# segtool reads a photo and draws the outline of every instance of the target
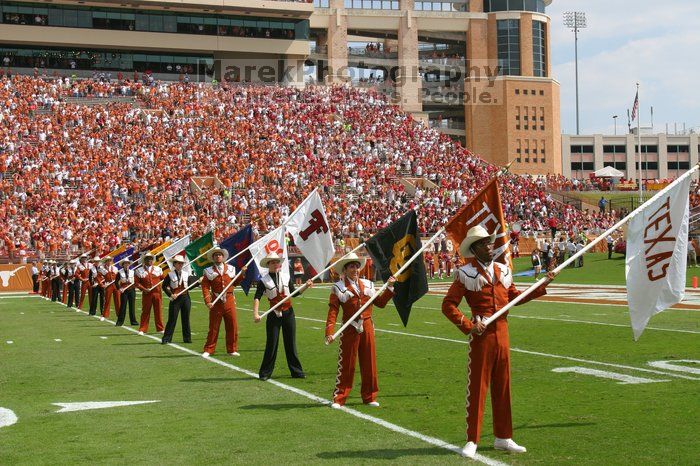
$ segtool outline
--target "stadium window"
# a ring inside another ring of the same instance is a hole
[[[592,171],[594,170],[594,163],[592,162],[583,162],[582,164],[582,168],[583,170]]]
[[[519,89],[515,89],[515,94],[518,95],[520,94],[520,90]]]
[[[524,95],[527,95],[528,94],[528,90],[526,89],[524,89],[523,92]]]
[[[544,91],[542,90],[540,90],[539,93],[540,96],[544,96]]]

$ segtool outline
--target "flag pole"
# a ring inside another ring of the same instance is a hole
[[[698,163],[684,174],[637,208],[600,235],[579,251],[570,257],[552,271],[555,276],[589,250],[645,209],[650,204],[660,198],[682,181],[700,168],[700,163]],[[543,277],[533,284],[505,306],[491,316],[482,323],[487,326],[514,306],[519,303],[536,289],[545,283],[549,278]]]
[[[638,102],[639,86],[639,82],[636,83],[637,89],[637,113],[636,111],[637,120],[638,157],[639,168],[638,172],[639,182],[639,197],[640,207],[643,201],[642,186],[642,149],[641,145],[640,116],[640,111],[641,107]]]
[[[341,260],[365,246],[365,243],[363,242],[349,252],[342,256],[337,260],[333,262],[320,272],[309,280],[313,281],[321,277],[328,271],[336,264]],[[290,295],[286,297],[271,308],[259,316],[261,319],[278,308],[282,304],[294,296],[302,291],[303,286],[295,289]]]
[[[245,273],[248,266],[254,261],[254,257],[250,257],[252,258],[243,266],[241,270],[229,283],[215,299],[212,303],[212,306],[218,302],[226,293],[226,292],[241,275],[241,274]]]
[[[212,246],[212,248],[210,248],[206,251],[193,259],[187,263],[188,266],[203,256],[216,247],[217,246]],[[164,280],[164,278],[148,290],[149,293],[151,291],[160,285]],[[167,260],[164,260],[159,266],[162,270],[162,265],[163,263],[167,263]],[[187,290],[183,290],[183,292],[188,290],[186,289]]]
[[[194,282],[182,291],[172,297],[172,301],[178,297],[195,286],[200,283],[203,277],[199,277],[197,281]],[[241,251],[235,255],[227,259],[225,263],[228,263],[239,256],[244,252],[248,250],[250,246]],[[218,246],[214,246],[201,255],[189,262],[190,263],[195,261],[208,252],[217,247]],[[159,285],[157,283],[153,288],[149,289],[150,291]],[[165,280],[163,278],[159,284]]]
[[[350,324],[361,315],[363,311],[373,303],[375,299],[381,295],[389,286],[388,280],[354,315],[345,322],[343,324],[339,330],[332,336],[331,341],[335,340]],[[411,258],[400,268],[392,275],[395,278],[399,276],[411,265],[413,261],[420,256],[421,253],[431,245],[433,240],[443,233],[445,232],[445,227],[441,227],[428,241],[423,244],[419,250],[415,252]],[[327,346],[330,342],[326,341]]]

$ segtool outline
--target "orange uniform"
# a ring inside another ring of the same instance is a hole
[[[369,305],[354,323],[347,327],[340,335],[338,373],[333,401],[341,405],[345,404],[353,385],[356,361],[359,357],[362,384],[361,389],[361,395],[364,403],[374,402],[379,391],[376,364],[376,354],[373,323],[371,318],[374,305]],[[326,336],[334,335],[334,328],[340,308],[342,308],[344,322],[351,318],[376,292],[373,282],[361,278],[354,284],[347,277],[335,283],[332,289],[329,300],[329,307],[325,331]],[[380,308],[384,308],[393,296],[393,291],[387,289],[372,303]]]
[[[136,277],[135,281],[136,287],[142,291],[142,312],[140,322],[139,331],[147,333],[150,321],[151,310],[153,310],[155,320],[156,330],[160,332],[164,331],[164,327],[162,313],[162,291],[160,286],[155,286],[162,280],[162,269],[157,266],[144,266],[135,273]]]
[[[478,444],[481,432],[481,425],[486,396],[490,384],[495,437],[503,439],[512,439],[512,425],[510,391],[510,370],[509,337],[506,314],[492,322],[481,335],[470,333],[475,320],[489,317],[502,308],[520,294],[513,284],[512,271],[505,264],[493,263],[492,273],[476,260],[474,258],[457,271],[455,280],[449,289],[443,301],[441,312],[464,333],[470,336],[469,347],[467,393],[467,440]],[[464,297],[472,312],[471,320],[457,308]],[[520,304],[546,294],[543,286],[526,297]]]
[[[217,302],[209,312],[209,329],[206,342],[203,351],[213,355],[216,348],[221,321],[223,318],[226,334],[226,347],[228,353],[238,352],[238,333],[235,297],[233,291],[235,286],[241,283],[244,279],[244,273],[240,275],[226,291],[226,295]],[[205,269],[201,283],[204,300],[207,306],[212,303],[235,278],[235,268],[223,263],[220,270],[216,265]]]
[[[118,314],[120,307],[119,292],[115,281],[118,274],[118,270],[113,264],[108,267],[102,267],[98,269],[97,281],[100,287],[104,288],[105,298],[105,302],[102,314],[102,317],[109,318],[110,314],[110,304],[113,297],[115,308],[115,312]]]
[[[81,310],[87,292],[91,297],[92,293],[92,288],[89,283],[89,263],[82,263],[77,264],[75,275],[80,281],[80,293],[79,302],[77,306]]]

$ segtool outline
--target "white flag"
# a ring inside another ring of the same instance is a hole
[[[270,253],[275,252],[282,258],[282,265],[279,276],[281,283],[288,284],[290,276],[287,248],[285,238],[285,226],[280,226],[255,242],[251,245],[249,250],[257,267],[262,277],[269,273],[268,269],[260,266],[260,261]]]
[[[635,340],[639,338],[651,317],[684,299],[688,241],[690,175],[682,181],[630,220],[627,233],[627,246],[626,269],[627,293],[631,322]]]
[[[332,236],[322,202],[319,194],[315,190],[295,211],[286,223],[287,230],[293,237],[294,241],[313,268],[318,272],[324,269],[330,261],[335,253]]]
[[[174,270],[173,265],[171,261],[172,258],[181,253],[184,255],[184,251],[186,246],[190,245],[190,233],[182,238],[176,241],[166,248],[163,252],[163,256],[168,265],[171,270]],[[191,268],[189,263],[185,263],[182,270],[188,272],[186,273],[191,273]]]

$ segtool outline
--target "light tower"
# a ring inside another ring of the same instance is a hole
[[[575,64],[576,86],[576,134],[580,135],[579,118],[579,95],[578,72],[578,49],[577,45],[578,41],[578,33],[580,29],[585,29],[587,26],[585,12],[570,11],[564,13],[564,24],[575,33]]]

